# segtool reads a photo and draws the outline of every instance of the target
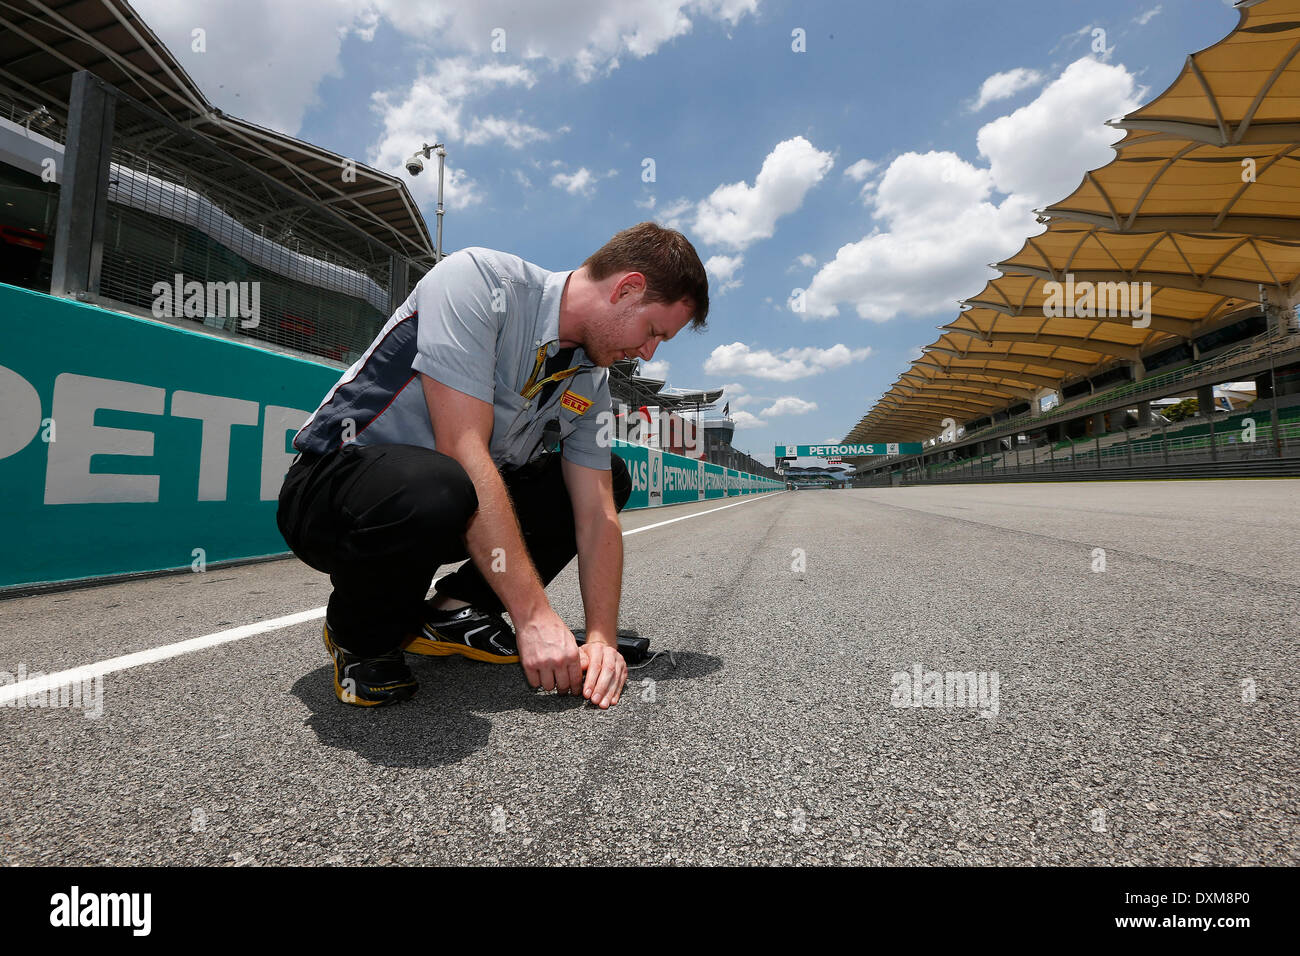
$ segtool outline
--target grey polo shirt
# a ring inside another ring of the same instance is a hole
[[[611,469],[611,428],[605,427],[611,408],[607,369],[595,366],[579,345],[569,365],[580,370],[551,390],[543,406],[522,394],[537,366],[538,351],[545,346],[545,358],[558,352],[560,301],[570,272],[550,272],[510,254],[474,246],[449,255],[418,282],[411,295],[390,318],[363,355],[340,378],[292,440],[297,450],[323,454],[351,440],[358,444],[399,443],[435,448],[434,434],[418,373],[494,406],[494,426],[488,451],[497,467],[520,465],[543,453],[543,430],[548,421],[559,420],[563,459],[592,469]]]

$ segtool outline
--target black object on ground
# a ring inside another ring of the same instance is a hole
[[[618,629],[618,649],[628,664],[636,664],[644,660],[649,651],[649,639],[640,637],[638,632],[634,629]],[[580,646],[585,643],[586,634],[585,629],[574,629],[572,633]]]

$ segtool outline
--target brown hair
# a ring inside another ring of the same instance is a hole
[[[619,271],[639,272],[646,277],[645,301],[674,303],[689,298],[695,307],[690,326],[696,330],[704,328],[709,307],[707,275],[695,249],[682,233],[647,221],[619,232],[583,263],[593,280],[599,281]]]

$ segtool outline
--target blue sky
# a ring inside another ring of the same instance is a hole
[[[650,370],[685,388],[727,386],[739,447],[770,463],[774,444],[838,442],[958,310],[956,299],[977,293],[994,274],[984,264],[1010,255],[1038,229],[1031,211],[1071,192],[1085,171],[1108,162],[1115,133],[1100,125],[1159,94],[1178,75],[1186,56],[1229,33],[1238,15],[1222,0],[1042,0],[797,3],[768,0],[555,0],[549,3],[421,0],[135,0],[135,6],[219,108],[405,176],[400,162],[424,141],[446,140],[450,172],[444,250],[479,245],[508,250],[550,269],[574,268],[615,231],[647,218],[672,225],[689,236],[712,272],[709,328],[662,345]],[[436,174],[407,181],[433,230]],[[195,28],[206,32],[206,52],[190,49]],[[643,182],[647,159],[654,160],[654,182]]]

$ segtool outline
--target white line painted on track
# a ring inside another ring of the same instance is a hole
[[[624,537],[677,522],[724,510],[767,497],[787,493],[783,491],[761,495],[730,504],[651,524],[623,532]]]
[[[285,627],[323,617],[326,609],[322,607],[260,622],[241,626],[151,649],[133,653],[0,687],[0,704],[6,704],[20,697],[53,689],[106,674],[152,663]]]
[[[198,637],[73,668],[11,684],[0,686],[0,706],[31,694],[38,694],[106,674],[154,663],[263,633],[323,618],[327,608],[321,607],[229,629]],[[623,532],[624,537],[651,529],[735,507],[755,500],[786,493],[782,491],[760,495],[727,505],[671,519]],[[434,578],[433,584],[447,575]]]

